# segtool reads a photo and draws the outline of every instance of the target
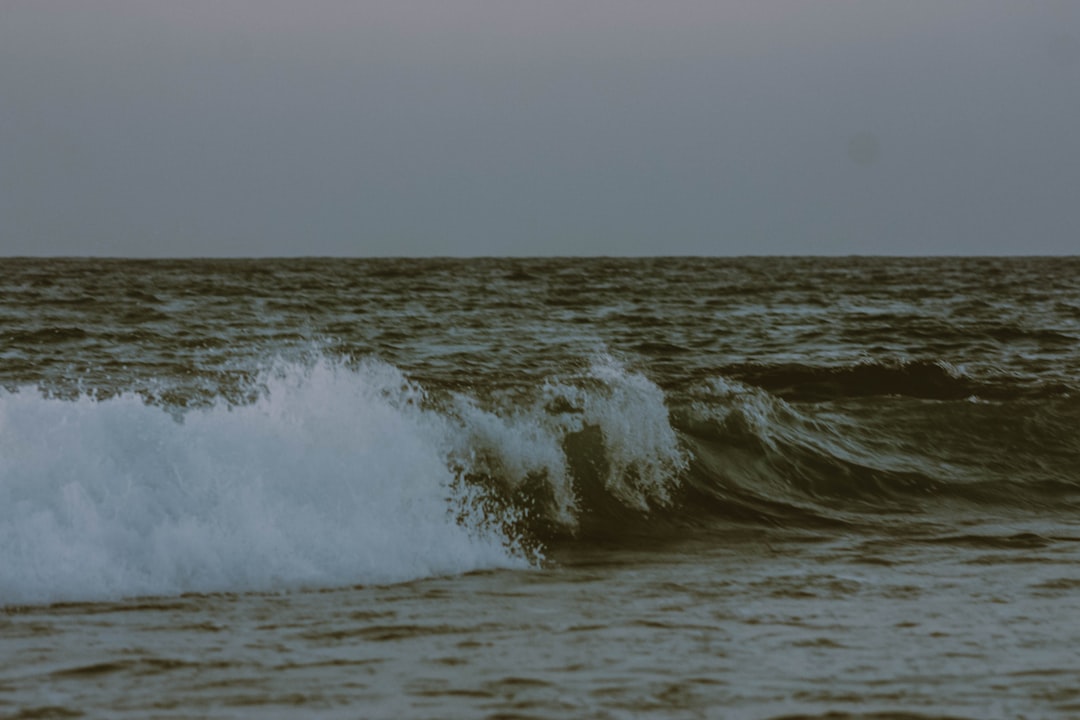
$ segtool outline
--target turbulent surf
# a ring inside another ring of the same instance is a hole
[[[542,564],[546,551],[571,544],[681,537],[728,524],[796,528],[854,528],[987,514],[1073,514],[1080,505],[1080,387],[1080,264],[1058,260],[674,260],[168,261],[12,260],[2,270],[0,389],[0,603],[77,600],[151,594],[384,583],[478,569]]]
[[[716,259],[150,261],[6,259],[0,267],[0,716],[106,716],[545,717],[917,718],[1071,717],[1080,712],[1074,598],[1080,579],[1080,259]]]

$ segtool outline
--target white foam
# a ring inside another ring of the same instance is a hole
[[[629,371],[611,356],[598,357],[590,369],[590,376],[601,381],[608,390],[603,393],[589,393],[584,399],[583,423],[597,425],[603,433],[607,458],[610,468],[606,481],[609,490],[627,504],[646,510],[651,503],[667,504],[670,499],[670,491],[687,462],[671,425],[663,391],[643,374]]]
[[[644,375],[629,370],[613,358],[603,354],[596,356],[583,376],[563,380],[549,379],[529,405],[484,411],[470,398],[460,398],[455,411],[462,424],[468,461],[477,462],[515,488],[529,477],[542,477],[548,483],[555,505],[551,519],[571,529],[576,523],[577,506],[570,462],[563,445],[568,436],[590,427],[600,430],[607,471],[602,479],[607,493],[621,504],[643,511],[670,502],[670,492],[687,463],[670,420],[663,391]]]
[[[526,566],[527,562],[490,523],[455,521],[454,478],[446,459],[461,431],[443,416],[421,407],[422,392],[392,367],[373,363],[350,369],[323,360],[309,367],[286,366],[264,376],[265,392],[249,406],[218,405],[189,411],[177,418],[129,393],[109,400],[45,398],[34,389],[0,393],[0,604],[106,599],[138,595],[385,583],[486,568]]]
[[[461,421],[460,446],[456,454],[459,462],[472,470],[485,472],[499,478],[513,494],[531,477],[540,478],[550,489],[555,506],[547,509],[550,519],[566,527],[573,527],[576,523],[576,504],[572,482],[561,445],[566,430],[559,422],[551,420],[540,406],[532,406],[523,411],[509,409],[502,414],[480,408],[472,398],[461,396],[456,398],[454,413]]]

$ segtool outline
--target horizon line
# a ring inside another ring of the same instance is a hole
[[[1066,254],[1041,253],[1027,254],[849,254],[747,254],[715,255],[679,254],[633,255],[381,255],[224,255],[220,256],[200,255],[169,256],[129,255],[0,255],[0,260],[33,261],[61,260],[66,261],[159,261],[164,262],[187,261],[299,261],[303,260],[390,261],[455,261],[488,260],[534,261],[547,260],[642,260],[683,259],[687,260],[800,259],[836,260],[845,259],[911,260],[917,259],[966,260],[991,259],[1080,259],[1080,253]]]

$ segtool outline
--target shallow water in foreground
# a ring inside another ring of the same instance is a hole
[[[814,717],[830,712],[875,717],[1046,718],[1080,716],[1080,684],[1075,607],[1080,527],[1073,527],[1073,539],[1037,544],[1024,534],[980,547],[975,535],[896,546],[895,538],[839,537],[827,541],[753,533],[722,535],[655,549],[572,549],[541,571],[490,571],[390,586],[287,593],[203,595],[25,608],[1,619],[4,655],[0,711],[17,716],[212,717],[620,717],[729,718]]]
[[[330,717],[1080,718],[1080,259],[782,259],[734,260],[120,261],[6,259],[0,267],[0,717]]]

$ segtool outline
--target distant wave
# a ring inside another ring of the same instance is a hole
[[[797,363],[766,365],[750,364],[734,365],[723,368],[724,373],[789,400],[824,400],[852,397],[884,396],[889,395],[941,400],[963,399],[973,397],[988,399],[1013,399],[1025,397],[1039,397],[1066,394],[1072,389],[1058,382],[1030,383],[1005,375],[989,379],[975,379],[946,362],[918,360],[902,361],[869,361],[837,366],[806,365]]]
[[[1003,420],[999,405],[967,401],[942,405],[913,402],[897,414],[873,414],[873,408],[855,416],[794,406],[759,388],[718,377],[712,384],[714,390],[677,411],[675,421],[693,456],[687,489],[696,496],[688,503],[724,516],[769,524],[875,524],[882,514],[920,514],[939,507],[947,513],[958,511],[956,503],[1005,508],[1059,508],[1076,503],[1080,482],[1070,470],[1068,458],[1080,451],[1080,444],[1064,436],[1063,429],[1080,419],[1080,404],[1066,397],[1053,406],[1042,404],[1013,410],[1014,416]],[[1033,471],[1030,452],[1061,458],[1056,464],[1043,457],[1039,471]]]

